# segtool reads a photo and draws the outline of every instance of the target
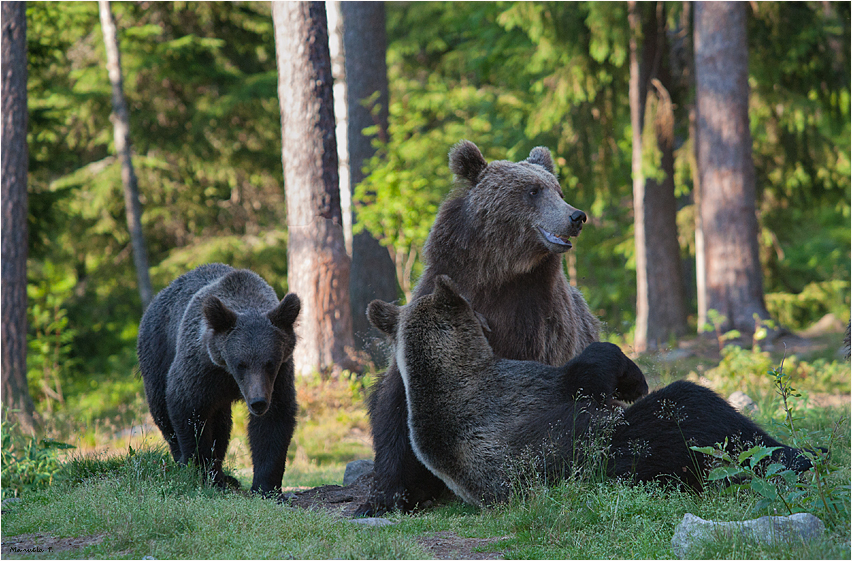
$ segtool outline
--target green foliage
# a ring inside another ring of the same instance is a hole
[[[814,282],[807,285],[798,294],[786,293],[775,293],[767,294],[765,298],[768,311],[781,324],[791,329],[801,330],[812,324],[828,313],[834,314],[841,322],[846,323],[850,318],[851,293],[849,280],[839,280],[835,279],[823,282]]]
[[[41,439],[25,435],[13,424],[4,418],[0,423],[2,431],[2,479],[2,498],[18,497],[49,487],[62,467],[56,453],[60,450],[74,449],[74,446],[49,439]]]
[[[781,399],[786,416],[785,425],[792,439],[792,445],[802,450],[813,465],[812,469],[800,476],[780,463],[770,461],[773,452],[781,448],[755,445],[734,456],[729,450],[728,441],[708,447],[691,447],[696,451],[713,457],[720,465],[711,470],[708,476],[709,481],[725,481],[728,485],[725,491],[734,494],[743,490],[750,490],[760,497],[751,509],[753,514],[775,514],[778,510],[788,514],[808,512],[831,524],[850,524],[850,487],[848,478],[833,476],[843,468],[829,457],[830,450],[838,447],[837,436],[842,429],[839,423],[832,433],[828,448],[817,447],[808,433],[799,429],[794,421],[795,412],[789,398],[800,396],[792,385],[791,376],[784,371],[783,360],[781,364],[768,372]]]

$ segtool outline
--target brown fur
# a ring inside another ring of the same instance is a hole
[[[459,180],[457,189],[440,209],[424,249],[426,268],[412,299],[431,293],[437,274],[450,275],[474,308],[481,313],[491,330],[485,335],[497,355],[504,358],[536,361],[559,366],[581,353],[587,345],[599,339],[599,323],[576,288],[570,286],[563,273],[561,254],[571,248],[570,238],[579,235],[586,215],[565,202],[553,169],[553,162],[547,148],[533,148],[528,159],[521,162],[495,161],[488,164],[476,146],[463,140],[450,152],[450,167]],[[407,431],[405,390],[394,360],[370,397],[370,411],[374,443],[376,488],[369,502],[358,509],[358,515],[376,514],[397,507],[407,510],[436,496],[445,487],[414,456]]]

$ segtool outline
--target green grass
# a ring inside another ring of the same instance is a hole
[[[479,548],[511,558],[673,558],[670,540],[675,528],[687,512],[706,519],[733,521],[750,519],[771,512],[754,512],[760,496],[746,489],[730,493],[721,488],[709,488],[701,495],[652,484],[632,486],[615,480],[572,479],[551,487],[538,486],[504,505],[480,510],[455,501],[410,515],[391,514],[392,527],[365,528],[320,512],[307,511],[235,492],[225,492],[202,485],[199,471],[173,463],[157,431],[140,436],[99,443],[100,453],[84,447],[62,453],[60,469],[51,473],[51,485],[23,492],[21,502],[4,506],[3,537],[39,532],[56,537],[104,536],[99,544],[62,551],[3,555],[9,558],[304,558],[372,559],[377,558],[426,558],[430,553],[417,541],[437,532],[451,532],[461,537],[494,539]],[[372,456],[363,397],[366,382],[344,377],[328,379],[318,377],[299,381],[299,426],[291,447],[284,485],[295,487],[340,484],[346,462]],[[827,533],[817,541],[780,547],[732,541],[708,544],[696,554],[703,558],[849,558],[850,407],[815,408],[804,398],[793,398],[798,441],[813,446],[831,446],[830,471],[821,483],[830,500],[846,500],[845,510],[826,516],[816,499],[798,505],[817,514],[826,523]],[[709,362],[700,374],[723,387],[737,378],[750,383],[761,410],[754,419],[783,442],[792,442],[782,407],[765,372],[759,372],[766,358],[750,350],[739,354],[735,366]],[[225,466],[248,488],[252,477],[245,434],[245,407],[235,408],[235,431]],[[809,382],[841,392],[848,381],[849,363],[831,362],[829,376],[812,375],[806,368],[795,371],[797,388],[807,394]],[[655,386],[663,385],[696,367],[696,357],[651,370]],[[799,485],[815,498],[816,483],[812,474],[801,475]]]

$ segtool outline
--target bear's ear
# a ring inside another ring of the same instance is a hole
[[[379,300],[374,300],[368,305],[367,312],[367,316],[371,324],[384,334],[392,337],[396,335],[400,308],[396,305]]]
[[[203,303],[202,308],[203,314],[210,328],[217,333],[223,333],[229,331],[235,327],[237,322],[238,317],[236,313],[227,307],[218,297],[212,295],[207,297]]]
[[[435,286],[433,293],[437,299],[443,302],[460,304],[461,303],[467,305],[467,301],[461,294],[458,288],[449,276],[445,275],[439,275],[435,277]]]
[[[549,173],[554,174],[554,166],[550,151],[545,147],[538,146],[540,147],[533,148],[529,156],[526,161],[530,163],[539,165],[545,168]]]
[[[458,177],[466,181],[471,185],[475,185],[482,171],[487,167],[487,163],[477,146],[473,143],[467,140],[463,140],[454,146],[449,155],[449,166],[451,171]]]
[[[300,311],[300,300],[296,294],[290,293],[285,296],[280,302],[277,307],[267,313],[268,318],[274,326],[280,329],[287,329],[292,327]]]

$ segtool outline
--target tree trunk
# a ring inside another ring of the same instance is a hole
[[[674,191],[674,112],[669,92],[670,84],[664,56],[667,50],[665,35],[665,21],[661,3],[641,4],[629,2],[630,44],[630,73],[629,96],[633,137],[632,162],[634,205],[634,228],[637,277],[637,319],[634,343],[634,349],[639,352],[656,349],[670,338],[686,332],[686,314],[683,278],[676,222],[677,207]],[[656,150],[661,155],[656,170],[647,169],[648,151]],[[653,123],[654,131],[645,131],[646,120]],[[647,171],[663,172],[649,177]]]
[[[27,347],[27,272],[28,238],[27,213],[28,204],[27,187],[28,157],[27,133],[28,115],[27,99],[26,2],[2,2],[2,392],[5,411],[25,431],[34,433],[34,405],[28,390],[26,357]]]
[[[288,289],[298,294],[303,304],[296,330],[299,342],[294,353],[296,372],[304,375],[316,370],[323,372],[356,366],[349,355],[353,346],[351,313],[348,293],[350,265],[345,249],[338,183],[337,151],[333,108],[332,79],[325,8],[323,2],[273,2],[272,7],[279,78],[279,98],[282,126],[282,153],[289,239],[288,246]]]
[[[382,2],[341,1],[343,21],[348,124],[349,183],[352,194],[365,177],[363,168],[376,153],[372,143],[376,135],[381,140],[387,140],[389,99],[386,60],[385,10]],[[374,363],[383,364],[386,360],[384,349],[379,345],[383,338],[370,324],[366,316],[366,307],[371,300],[396,301],[398,294],[395,265],[387,248],[382,246],[366,229],[352,237],[352,266],[350,282],[350,295],[353,313],[353,331],[358,348],[368,351]],[[377,133],[368,136],[364,132],[365,128],[377,126]],[[357,216],[352,212],[352,222]]]
[[[111,117],[114,127],[114,138],[115,148],[121,164],[121,173],[128,227],[130,234],[138,285],[143,311],[147,308],[153,296],[153,292],[149,274],[148,257],[141,222],[141,208],[137,180],[131,159],[132,151],[130,139],[129,113],[124,95],[119,46],[116,27],[113,20],[108,0],[99,0],[99,9],[107,59],[107,69],[112,88],[112,99],[113,111]]]
[[[764,303],[762,274],[758,250],[758,224],[756,214],[755,172],[752,157],[752,141],[749,127],[748,104],[749,96],[746,15],[748,3],[730,2],[697,2],[695,6],[694,55],[695,59],[698,151],[699,180],[701,188],[700,211],[705,243],[706,305],[728,318],[721,328],[739,330],[745,334],[755,330],[754,313],[764,320],[769,317]]]
[[[693,184],[693,201],[695,209],[695,267],[696,289],[697,322],[698,332],[702,333],[703,327],[707,321],[705,254],[704,229],[700,211],[701,205],[701,186],[698,159],[698,144],[697,111],[694,95],[688,105],[689,123],[689,135],[692,145],[689,155],[689,163]],[[695,79],[693,46],[689,40],[686,44],[685,69],[689,90],[694,92],[696,87]],[[682,5],[683,29],[692,29],[692,1],[685,1]]]

